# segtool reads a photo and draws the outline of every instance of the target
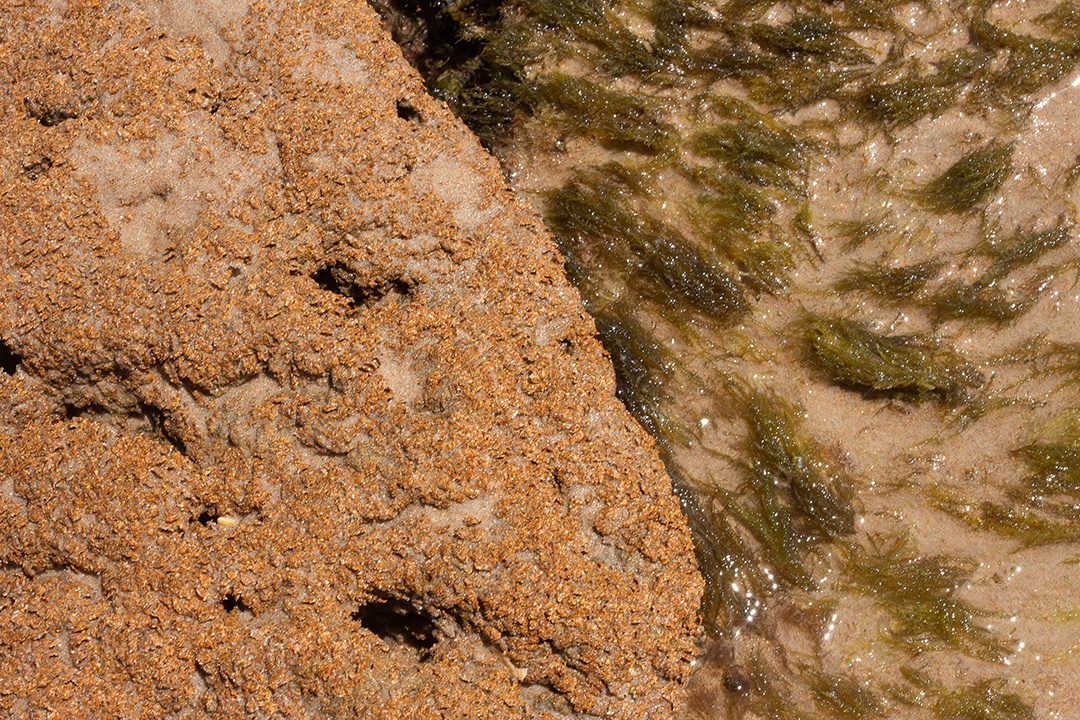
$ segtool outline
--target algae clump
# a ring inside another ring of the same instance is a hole
[[[969,389],[980,385],[981,377],[959,354],[928,338],[917,336],[888,336],[874,332],[866,324],[840,317],[830,318],[809,317],[807,334],[811,352],[811,360],[836,382],[854,388],[896,395],[907,399],[918,400],[931,395],[948,404],[957,404],[967,399]]]
[[[931,181],[918,192],[917,197],[928,208],[940,213],[961,213],[971,210],[984,201],[1000,188],[1011,172],[1012,164],[1013,146],[991,143],[985,147],[966,154],[941,175]]]
[[[755,476],[764,478],[763,489],[774,487],[780,482],[789,488],[793,504],[799,515],[814,531],[825,537],[837,538],[854,532],[854,517],[848,481],[834,464],[828,461],[821,447],[803,428],[801,409],[772,393],[749,390],[742,395],[741,413],[748,426],[747,448]]]
[[[919,556],[912,551],[910,539],[904,534],[890,538],[872,539],[870,548],[854,545],[847,550],[847,581],[851,589],[874,599],[891,618],[890,640],[913,654],[944,648],[951,648],[983,660],[999,661],[1011,653],[1011,647],[976,621],[987,614],[956,596],[956,591],[972,577],[974,566],[956,559],[940,556]]]
[[[982,680],[973,685],[954,692],[942,694],[933,710],[940,720],[1035,720],[1036,716],[1032,708],[1015,694],[1005,691],[1003,682],[992,680]]]

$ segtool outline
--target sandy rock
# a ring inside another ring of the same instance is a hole
[[[54,2],[0,7],[0,338],[0,713],[6,717],[304,717],[345,718],[672,717],[694,653],[700,586],[688,533],[650,441],[613,397],[614,374],[535,214],[508,193],[496,165],[442,105],[430,99],[370,10],[359,2],[170,2]]]

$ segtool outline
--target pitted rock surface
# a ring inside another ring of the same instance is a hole
[[[614,398],[614,373],[536,215],[508,192],[496,164],[442,105],[429,98],[369,8],[359,2],[72,2],[0,6],[0,214],[0,715],[7,717],[221,717],[346,718],[673,717],[694,653],[700,583],[687,530],[651,442]]]

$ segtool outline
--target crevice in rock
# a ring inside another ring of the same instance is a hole
[[[439,0],[369,0],[369,4],[380,16],[394,40],[401,48],[403,56],[426,77],[435,69],[447,61],[447,57],[459,42],[465,42],[460,26],[448,10],[448,4]],[[465,51],[472,55],[476,53],[476,48],[471,47]]]
[[[204,667],[198,661],[194,661],[194,671],[191,676],[190,681],[196,700],[209,691],[208,675]]]
[[[401,301],[409,298],[415,290],[416,282],[402,277],[380,278],[372,280],[363,279],[341,262],[322,267],[310,277],[324,290],[346,298],[353,310],[369,307],[394,300]]]
[[[389,597],[369,601],[361,606],[350,616],[365,628],[375,634],[390,646],[402,646],[411,648],[426,656],[438,641],[436,624],[431,615],[423,611],[417,603],[402,599]]]
[[[182,438],[176,433],[163,410],[157,406],[147,403],[140,403],[139,407],[141,411],[153,430],[177,450],[182,455],[187,455],[187,448]]]
[[[404,58],[424,77],[429,93],[447,102],[455,113],[477,134],[483,144],[490,148],[504,139],[515,113],[530,112],[535,93],[523,76],[524,59],[506,61],[514,55],[499,48],[500,40],[496,37],[501,19],[506,15],[507,0],[471,0],[465,3],[436,0],[369,0],[369,4],[379,15],[402,51]]]
[[[64,417],[69,420],[88,415],[104,415],[108,414],[108,410],[103,406],[97,403],[92,402],[86,405],[78,405],[74,403],[64,403]]]
[[[5,374],[10,375],[14,375],[23,358],[12,350],[5,340],[0,337],[0,369]]]

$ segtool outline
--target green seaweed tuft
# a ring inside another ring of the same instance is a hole
[[[1029,310],[1036,299],[1035,293],[1014,294],[1009,292],[996,281],[988,282],[980,280],[970,284],[958,281],[943,284],[924,304],[936,322],[959,319],[978,320],[1000,325],[1012,321]]]
[[[1074,68],[1080,58],[1080,36],[1073,35],[1063,40],[1050,40],[1025,35],[994,25],[987,20],[986,15],[990,3],[986,3],[977,14],[971,26],[975,41],[992,51],[1003,51],[1008,54],[1006,63],[989,78],[982,91],[992,101],[999,98],[1009,98],[1032,93],[1049,84],[1058,81]]]
[[[987,199],[1000,188],[1011,172],[1012,164],[1013,146],[993,143],[965,155],[941,175],[928,183],[917,195],[925,207],[940,213],[960,213],[970,211]]]
[[[867,720],[880,717],[885,707],[884,700],[879,694],[850,676],[834,675],[814,671],[809,673],[808,684],[812,692],[815,703],[831,718],[838,720]]]
[[[906,266],[890,267],[883,265],[874,265],[858,264],[835,284],[835,289],[842,292],[859,291],[870,293],[890,304],[896,305],[916,297],[929,281],[937,276],[943,265],[939,260],[929,260],[921,263]]]
[[[888,127],[896,129],[911,125],[925,116],[937,117],[957,99],[960,89],[957,85],[944,82],[938,77],[909,77],[889,83],[870,85],[863,92],[861,96],[862,105],[873,119]]]
[[[711,247],[727,259],[729,265],[739,269],[741,279],[753,289],[776,293],[787,285],[787,272],[794,262],[789,246],[768,234],[763,235],[762,230],[773,227],[772,207],[756,188],[729,176],[711,181],[711,188],[689,206],[687,213],[695,232],[707,246]]]
[[[700,156],[717,161],[729,172],[747,182],[766,187],[778,187],[794,193],[804,192],[807,167],[806,144],[793,133],[760,113],[747,104],[731,98],[709,96],[704,99],[701,121],[706,123],[709,116],[716,116],[726,121],[709,125],[695,134],[689,142],[689,148]]]
[[[865,50],[849,37],[837,23],[826,15],[798,13],[789,22],[778,26],[756,23],[751,28],[751,39],[782,57],[813,56],[826,62],[850,65],[871,63],[871,59]]]
[[[611,358],[616,377],[616,395],[643,427],[662,443],[685,442],[685,431],[664,411],[669,402],[664,383],[670,379],[675,369],[674,359],[637,320],[625,306],[617,304],[604,308],[591,308],[600,340]]]
[[[1047,253],[1066,244],[1071,239],[1072,224],[1064,219],[1051,228],[1040,232],[1029,233],[1019,232],[1007,238],[999,240],[992,234],[978,251],[994,260],[982,278],[983,282],[988,284],[1006,277],[1015,271],[1036,261]]]
[[[821,447],[802,427],[803,414],[800,408],[774,394],[746,389],[740,397],[740,412],[748,427],[747,451],[752,464],[753,475],[763,480],[759,489],[764,491],[782,484],[789,489],[793,506],[810,531],[824,537],[838,538],[854,532],[854,511],[851,504],[849,481],[837,467],[827,460]]]
[[[1059,37],[1066,38],[1080,36],[1080,5],[1070,0],[1066,0],[1052,10],[1037,17],[1035,22],[1042,27]]]
[[[627,183],[644,182],[639,176],[609,166],[596,173],[580,173],[562,187],[547,194],[546,220],[558,239],[564,256],[580,256],[582,246],[589,246],[613,267],[618,268],[634,289],[658,308],[676,315],[685,309],[684,304],[715,319],[723,320],[746,311],[749,305],[742,291],[714,253],[685,238],[678,230],[636,210],[630,202],[633,188]]]
[[[590,138],[607,147],[615,149],[632,149],[646,153],[655,154],[670,148],[674,138],[673,129],[669,124],[659,119],[653,104],[643,97],[606,89],[583,78],[562,74],[556,74],[537,86],[536,97],[561,112],[565,120],[567,129],[576,134]]]
[[[888,211],[874,214],[866,214],[858,219],[838,221],[832,224],[832,228],[845,240],[845,249],[851,250],[857,249],[870,240],[878,238],[894,231],[895,227]]]
[[[956,691],[942,694],[934,708],[935,715],[941,720],[1036,720],[1034,710],[1017,695],[1005,690],[1005,682],[998,680],[987,679]]]
[[[945,404],[956,405],[968,400],[969,390],[981,384],[982,378],[959,354],[928,338],[917,336],[887,336],[874,332],[865,324],[843,318],[819,318],[810,316],[808,320],[807,336],[810,348],[810,360],[834,381],[853,388],[890,394],[911,400],[918,400],[933,396]]]
[[[849,548],[846,559],[847,581],[850,588],[873,599],[891,617],[890,640],[914,655],[943,648],[951,648],[983,660],[1000,661],[1011,652],[1008,645],[976,621],[986,614],[955,595],[956,591],[971,578],[973,567],[968,563],[942,556],[919,556],[912,551],[910,540],[906,535],[872,540],[870,548],[854,545]]]
[[[1080,524],[1075,517],[1068,521],[1064,522],[1047,517],[1028,507],[1010,507],[992,502],[983,502],[979,504],[978,513],[970,522],[976,529],[996,532],[1007,537],[1017,540],[1022,548],[1027,548],[1052,544],[1080,542]]]
[[[680,469],[669,463],[669,471],[673,478],[675,493],[679,499],[695,541],[695,554],[705,585],[701,606],[702,619],[706,632],[715,638],[743,625],[754,617],[758,609],[754,598],[763,598],[768,594],[770,585],[756,561],[754,551],[732,526],[730,518],[718,510],[712,498],[701,499],[689,486]]]

